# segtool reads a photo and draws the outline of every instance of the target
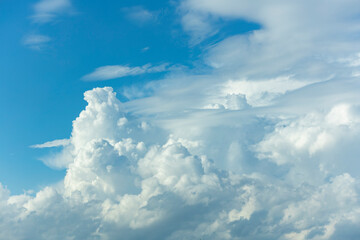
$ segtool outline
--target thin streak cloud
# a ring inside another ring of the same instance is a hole
[[[46,148],[57,147],[61,147],[66,146],[70,144],[70,140],[68,139],[60,139],[56,140],[50,141],[40,144],[31,145],[30,147],[33,148]]]
[[[151,64],[147,64],[142,66],[136,67],[132,67],[124,65],[112,65],[104,66],[96,68],[93,72],[86,75],[82,77],[83,80],[88,81],[100,81],[119,78],[130,76],[140,75],[142,74],[149,73],[164,72],[168,70],[168,65],[170,64],[164,64],[156,66],[151,66]]]

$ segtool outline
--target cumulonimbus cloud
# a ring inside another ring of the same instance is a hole
[[[135,117],[126,111],[126,105],[120,102],[110,87],[94,89],[85,93],[85,98],[88,103],[86,108],[73,123],[70,147],[62,151],[69,151],[71,162],[64,158],[67,170],[64,181],[55,186],[46,187],[34,196],[25,194],[12,196],[5,188],[1,188],[0,208],[3,218],[0,227],[6,227],[6,231],[1,232],[0,238],[18,239],[31,234],[34,238],[77,239],[113,239],[121,235],[129,239],[140,239],[150,234],[149,239],[170,239],[193,238],[225,239],[262,237],[276,239],[292,239],[296,238],[325,239],[342,232],[342,225],[355,226],[359,223],[360,204],[358,200],[358,168],[351,170],[355,160],[347,157],[340,162],[335,159],[329,162],[328,155],[341,156],[344,149],[339,141],[355,142],[359,139],[360,125],[360,112],[354,105],[338,105],[326,112],[317,112],[280,122],[273,131],[258,128],[259,123],[268,124],[266,119],[252,115],[256,121],[239,124],[221,124],[222,131],[217,130],[220,126],[203,128],[207,134],[196,134],[191,137],[185,132],[170,133],[154,122],[145,121]],[[245,128],[257,130],[251,134],[263,136],[258,143],[249,148]],[[357,145],[347,145],[346,151],[357,152]],[[45,224],[55,220],[59,223],[56,228]],[[39,222],[45,227],[37,231],[32,231]],[[348,164],[348,167],[334,168],[334,164]],[[318,229],[327,229],[314,235],[309,234]],[[215,139],[220,139],[222,134],[222,141],[213,145]],[[245,225],[249,231],[240,231]],[[215,150],[222,150],[220,155]],[[306,209],[313,209],[310,214]]]
[[[66,167],[66,175],[60,183],[44,188],[35,194],[11,195],[8,189],[0,184],[0,239],[116,239],[120,236],[127,239],[234,239],[329,240],[344,239],[355,240],[360,234],[358,227],[360,223],[359,178],[360,107],[359,80],[353,73],[359,70],[358,59],[359,46],[354,39],[359,30],[356,21],[360,9],[356,1],[277,1],[270,3],[266,1],[188,1],[183,2],[182,9],[191,8],[191,14],[224,18],[239,18],[259,22],[263,28],[247,34],[232,36],[210,47],[204,55],[204,61],[213,70],[203,75],[180,74],[145,86],[154,89],[152,96],[121,103],[111,87],[97,88],[85,92],[86,107],[73,122],[73,127],[69,142],[58,157],[47,160],[47,165]],[[154,71],[151,66],[135,67],[112,66],[98,69],[88,75],[90,80],[102,80]],[[44,145],[58,145],[52,142]]]

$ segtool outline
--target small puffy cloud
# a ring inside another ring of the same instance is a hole
[[[70,0],[42,0],[40,1],[34,5],[34,13],[32,16],[33,21],[39,23],[45,23],[54,20],[59,14],[67,12],[71,9],[71,4]]]
[[[147,47],[142,48],[141,50],[142,52],[146,52],[151,48],[147,46]]]
[[[139,75],[147,73],[163,72],[168,70],[167,69],[168,64],[164,64],[156,66],[151,66],[150,64],[146,64],[146,65],[138,67],[131,67],[124,65],[112,65],[99,67],[94,70],[94,72],[88,74],[82,77],[83,80],[87,81],[91,81],[106,80],[124,77],[129,76]]]

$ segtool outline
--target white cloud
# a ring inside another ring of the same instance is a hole
[[[210,16],[204,21],[204,26],[198,25],[201,30],[187,30],[194,37],[202,31],[208,32],[209,26],[216,26],[217,19],[236,19],[250,21],[260,24],[261,29],[245,34],[240,34],[229,37],[217,44],[208,53],[207,61],[209,65],[232,74],[245,74],[249,77],[254,76],[261,77],[276,77],[280,75],[290,75],[294,74],[298,77],[304,78],[323,79],[328,77],[335,72],[340,73],[339,64],[333,64],[335,60],[352,55],[360,51],[355,37],[358,33],[358,11],[353,9],[358,3],[352,0],[346,1],[336,1],[329,3],[321,0],[315,4],[311,1],[296,1],[288,2],[280,0],[273,2],[264,1],[256,2],[239,2],[231,0],[221,1],[214,0],[206,1],[198,1],[188,0],[183,2],[180,8],[184,12],[183,17],[185,30],[188,25],[188,12],[196,18],[201,18],[205,16]]]
[[[268,140],[280,134],[278,128],[293,128],[301,134],[312,128],[316,130],[312,138],[316,143],[316,133],[328,132],[335,141],[345,141],[344,145],[353,141],[348,131],[352,130],[352,136],[357,140],[360,123],[357,108],[347,104],[337,105],[324,114],[284,120],[290,122],[288,127],[282,122],[267,136],[259,126],[260,119],[255,122],[229,123],[205,127],[207,134],[189,135],[183,125],[179,125],[181,132],[170,134],[153,121],[144,128],[144,121],[127,112],[127,105],[120,102],[111,88],[94,88],[84,94],[88,105],[73,123],[73,129],[70,140],[71,156],[64,159],[67,170],[64,181],[57,185],[45,187],[34,196],[25,194],[13,196],[0,185],[1,231],[0,238],[18,239],[30,236],[37,239],[53,238],[58,239],[112,239],[121,234],[128,239],[139,239],[149,236],[154,239],[181,239],[186,238],[229,239],[246,238],[291,239],[295,237],[307,239],[328,239],[335,234],[340,234],[345,223],[356,226],[360,221],[357,181],[358,171],[346,172],[349,168],[332,168],[332,164],[344,166],[344,159],[322,162],[317,168],[300,153],[296,153],[297,142],[292,146],[292,134],[279,137],[284,143]],[[259,139],[259,146],[265,142],[274,143],[270,151],[278,151],[279,147],[285,144],[288,152],[295,155],[287,158],[301,157],[311,170],[295,165],[285,172],[263,160],[258,162],[254,156],[264,148],[255,149],[253,153],[246,149],[249,139],[245,129],[249,130],[251,134],[265,134],[264,140]],[[223,158],[211,160],[208,156],[221,156],[215,150],[222,150],[223,144],[229,147]],[[354,145],[346,149],[341,146],[330,153],[348,151],[354,153]],[[312,162],[318,163],[326,159],[319,155],[313,154]],[[229,171],[224,169],[219,162],[230,160]],[[326,144],[319,147],[316,153],[327,148]],[[299,176],[309,172],[313,173],[304,178]],[[310,211],[312,216],[308,217],[304,211]],[[293,169],[298,173],[288,176]],[[308,144],[308,149],[317,144]],[[56,221],[56,226],[47,224]],[[35,228],[40,223],[44,225],[40,228]],[[47,146],[55,144],[51,141]],[[235,161],[240,161],[240,166]]]
[[[306,82],[302,81],[294,80],[289,76],[279,77],[274,79],[258,80],[254,81],[242,80],[230,80],[224,84],[221,95],[222,97],[231,96],[244,96],[248,104],[252,106],[265,106],[271,104],[273,99],[290,91],[301,88],[307,85],[311,84],[311,82]]]
[[[157,66],[151,66],[150,64],[146,64],[146,65],[138,67],[131,67],[123,65],[112,65],[99,67],[94,70],[94,72],[88,74],[82,77],[83,80],[90,81],[106,80],[124,77],[129,76],[139,75],[147,73],[163,72],[168,70],[167,69],[168,64],[164,64]]]
[[[262,25],[262,29],[243,35],[232,36],[206,50],[203,60],[210,67],[192,72],[188,70],[170,74],[166,79],[135,88],[128,94],[140,97],[122,104],[110,87],[98,88],[85,92],[86,107],[74,121],[69,144],[55,157],[49,156],[48,165],[66,167],[65,179],[56,185],[46,187],[34,196],[29,194],[13,195],[0,184],[0,238],[13,239],[116,239],[120,235],[127,239],[331,239],[356,239],[360,222],[359,180],[360,102],[360,83],[353,73],[358,67],[357,61],[358,45],[354,39],[359,30],[356,19],[359,9],[356,1],[291,1],[262,2],[225,0],[194,1],[188,0],[181,5],[185,21],[189,12],[201,20],[187,31],[202,38],[210,33],[207,28],[217,18],[239,18],[257,22]],[[119,65],[101,67],[83,78],[89,80],[101,80],[167,70],[167,66],[152,66],[132,67]]]
[[[71,13],[72,7],[70,0],[41,0],[33,6],[34,11],[31,18],[34,23],[44,24],[53,21],[61,15],[67,13]],[[53,39],[45,35],[39,34],[31,34],[24,37],[23,44],[28,47],[35,50],[41,50],[47,45],[45,44],[49,42]]]
[[[202,14],[194,13],[190,11],[185,14],[182,18],[182,23],[184,31],[189,32],[191,36],[190,44],[195,45],[201,42],[207,38],[216,34],[218,31],[212,22],[210,17],[206,14]]]
[[[150,11],[141,6],[133,6],[135,7],[124,8],[122,9],[128,19],[134,22],[139,24],[143,24],[156,21],[158,16],[158,13],[156,12]]]
[[[58,15],[62,13],[69,12],[71,9],[71,4],[70,0],[42,0],[40,1],[34,5],[34,13],[32,16],[33,21],[39,23],[44,23],[49,22],[55,19]]]
[[[336,228],[335,224],[346,219],[352,220],[354,213],[358,214],[360,210],[358,207],[353,208],[354,204],[358,204],[358,194],[356,190],[356,180],[346,173],[338,176],[331,180],[331,182],[323,185],[318,188],[316,192],[309,196],[306,196],[304,200],[289,205],[288,209],[285,209],[283,218],[281,221],[284,223],[291,223],[305,235],[301,238],[298,238],[297,231],[285,235],[287,239],[308,239],[312,231],[317,233],[312,236],[315,239],[329,239],[333,234]],[[327,212],[329,208],[334,209],[330,216],[323,218],[322,213]],[[315,214],[316,218],[313,217]]]
[[[147,46],[147,47],[142,48],[141,51],[144,52],[148,51],[148,50],[151,48]]]
[[[262,141],[257,144],[254,149],[259,159],[271,161],[279,165],[291,166],[287,174],[288,179],[296,182],[317,181],[324,178],[343,173],[351,173],[354,177],[359,175],[357,159],[359,152],[356,142],[359,141],[360,131],[360,117],[357,105],[353,106],[346,104],[335,105],[328,113],[316,112],[309,113],[297,119],[284,119],[277,124],[273,132],[266,135]]]
[[[65,146],[69,144],[70,144],[70,140],[68,139],[57,139],[59,140],[55,140],[43,143],[44,144],[36,144],[29,147],[36,148],[47,148],[56,147]]]
[[[25,37],[23,41],[23,44],[28,47],[35,50],[41,50],[45,45],[47,43],[51,41],[51,38],[47,36],[38,34],[30,34]]]

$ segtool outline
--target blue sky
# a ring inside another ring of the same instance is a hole
[[[360,165],[358,160],[360,135],[360,50],[359,37],[360,7],[357,0],[335,1],[235,0],[103,1],[50,0],[18,1],[2,0],[0,4],[0,110],[0,239],[117,239],[120,235],[130,239],[272,239],[291,240],[358,239],[360,219]]]

